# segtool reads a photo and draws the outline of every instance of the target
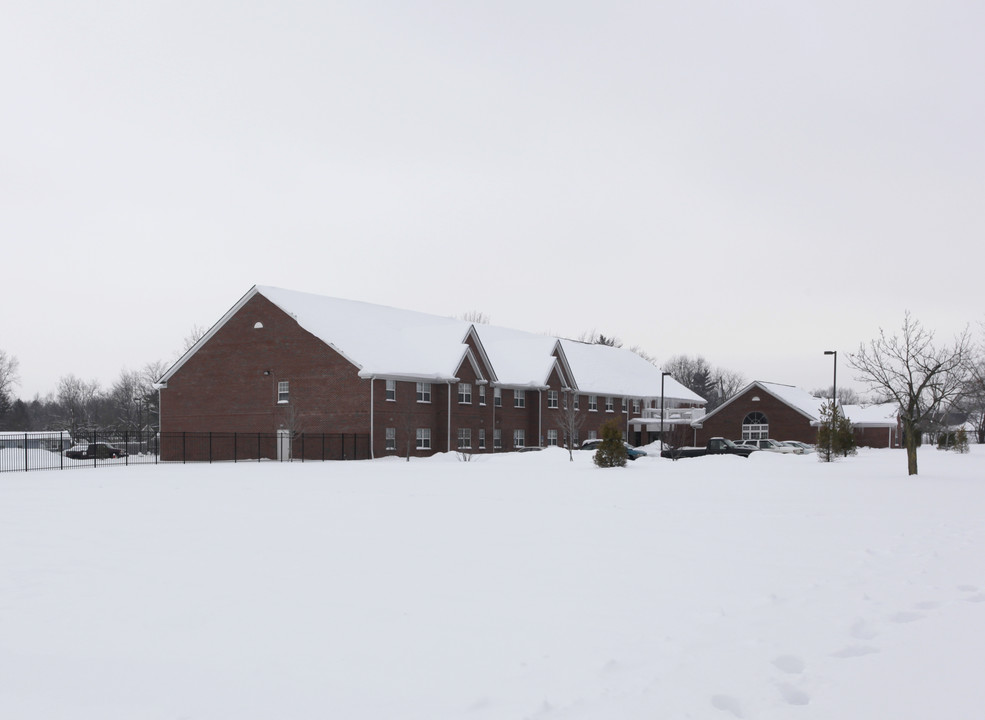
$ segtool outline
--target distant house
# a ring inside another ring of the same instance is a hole
[[[315,433],[350,433],[368,436],[370,457],[392,454],[426,455],[439,451],[493,452],[566,443],[557,416],[567,396],[587,418],[577,442],[593,435],[603,420],[618,417],[626,436],[646,443],[652,436],[633,425],[661,398],[661,371],[631,351],[371,304],[263,286],[253,287],[160,378],[161,433],[275,433],[286,438]],[[705,400],[668,377],[662,388],[666,406],[703,407]]]
[[[808,443],[816,442],[818,425],[821,418],[821,409],[829,400],[817,398],[797,387],[775,383],[755,381],[713,411],[693,422],[696,444],[704,444],[709,437],[725,437],[731,439],[749,439],[772,438],[779,440],[795,440]],[[856,438],[859,446],[880,447],[899,447],[899,435],[895,407],[884,405],[865,407],[857,406],[841,406],[841,410],[855,426]]]
[[[60,452],[71,447],[73,443],[71,433],[67,431],[29,431],[25,432],[3,431],[0,435],[0,449],[43,449],[55,452]]]

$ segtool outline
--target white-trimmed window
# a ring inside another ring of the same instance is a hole
[[[416,385],[416,390],[417,402],[422,403],[431,403],[431,383],[418,382]]]
[[[769,429],[768,420],[763,413],[756,411],[746,415],[742,423],[742,440],[749,440],[767,439],[769,436]]]
[[[502,395],[501,388],[497,387],[494,390],[494,407],[502,407]]]
[[[548,390],[547,405],[549,409],[558,409],[558,390]]]
[[[640,403],[639,399],[634,399],[633,402],[633,413],[635,414],[639,414],[640,410]]]
[[[579,396],[576,393],[574,396],[573,404],[575,412],[580,410]]]
[[[385,401],[395,401],[396,389],[396,381],[391,379],[385,380]]]
[[[289,402],[289,381],[279,381],[277,388],[277,400],[278,404],[285,404]]]
[[[471,428],[458,428],[457,432],[458,448],[460,450],[467,449],[471,449]]]
[[[620,398],[621,408],[621,412],[624,414],[628,414],[629,402],[627,398]]]
[[[596,395],[588,395],[588,408],[591,413],[597,411],[598,403]]]
[[[591,431],[588,431],[588,436],[587,440],[593,440],[597,439],[597,431],[593,430],[589,430]]]
[[[416,448],[419,450],[429,450],[431,447],[431,432],[430,428],[417,428],[416,433]]]
[[[493,432],[493,445],[494,449],[502,449],[502,430],[497,428]]]
[[[480,428],[478,432],[478,447],[483,450],[486,449],[486,437],[484,428]]]
[[[525,447],[525,429],[514,429],[513,434],[513,448],[518,449]]]
[[[486,405],[486,385],[479,385],[478,389],[479,403],[482,406]]]
[[[614,409],[614,398],[610,396],[607,396],[605,402],[605,411],[611,413]]]
[[[389,427],[385,429],[385,449],[388,451],[396,451],[396,432],[395,428]]]
[[[558,446],[558,431],[555,429],[548,429],[547,434],[547,446]]]
[[[513,389],[514,401],[514,408],[525,408],[525,390]]]
[[[472,400],[472,385],[469,383],[458,383],[458,402],[461,404],[471,404]]]

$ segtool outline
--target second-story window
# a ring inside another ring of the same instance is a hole
[[[553,409],[558,408],[558,391],[554,390],[548,390],[548,408]]]
[[[472,387],[470,383],[458,383],[458,402],[461,404],[471,404],[472,400]]]
[[[289,402],[289,381],[279,381],[278,384],[277,402],[280,404],[285,404]]]
[[[486,405],[486,385],[480,385],[478,389],[479,403],[481,405]]]
[[[418,382],[416,385],[417,402],[422,403],[431,403],[431,384],[429,383]]]
[[[605,402],[605,412],[613,412],[614,408],[614,398],[610,396],[607,396]]]
[[[514,408],[525,408],[525,391],[516,389],[513,391],[514,397]]]
[[[502,397],[501,388],[497,387],[494,390],[494,407],[502,407]]]
[[[598,404],[596,395],[588,395],[588,407],[589,411],[597,411]]]
[[[385,399],[388,401],[395,401],[396,385],[396,380],[385,380]]]

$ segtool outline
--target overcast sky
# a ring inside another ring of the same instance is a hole
[[[694,353],[753,378],[814,388],[831,383],[831,348],[839,351],[839,383],[852,377],[842,357],[883,328],[897,330],[907,309],[944,339],[985,318],[985,4],[971,1],[682,2],[287,2],[60,2],[5,0],[0,15],[0,227],[3,267],[0,348],[20,359],[20,397],[48,393],[69,372],[110,386],[122,369],[174,358],[193,326],[209,327],[254,284],[265,284],[446,315],[479,310],[499,325],[571,336],[593,328],[662,359]]]

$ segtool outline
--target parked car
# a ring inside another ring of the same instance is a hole
[[[635,460],[640,457],[647,456],[646,452],[638,448],[631,446],[629,443],[623,442],[627,455],[628,460]],[[586,450],[597,450],[603,439],[600,438],[599,438],[585,440],[582,444],[581,449]]]
[[[97,443],[77,444],[65,451],[65,456],[70,459],[107,459],[123,457],[127,457],[128,453],[124,450],[108,443],[104,442],[95,442]]]
[[[784,445],[777,441],[772,439],[762,439],[738,441],[736,444],[742,447],[750,447],[756,449],[787,454],[803,454],[803,448]]]
[[[812,445],[798,441],[780,441],[780,445],[789,446],[802,449],[804,454],[814,452],[816,448]]]
[[[668,449],[661,452],[661,457],[674,459],[698,457],[709,455],[734,455],[746,458],[758,449],[750,446],[740,446],[725,438],[716,437],[709,439],[705,447],[681,447]]]

